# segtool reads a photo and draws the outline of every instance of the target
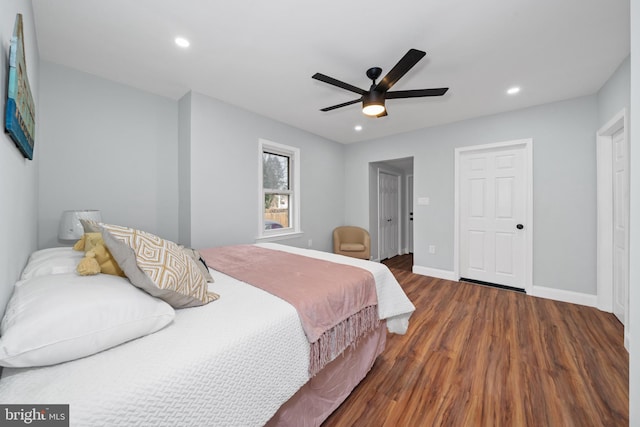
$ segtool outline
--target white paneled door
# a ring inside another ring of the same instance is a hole
[[[462,152],[459,159],[459,226],[460,246],[459,259],[460,277],[525,289],[526,250],[529,224],[526,223],[528,182],[525,146],[489,148],[485,150]]]
[[[628,294],[628,275],[629,267],[628,242],[629,230],[628,226],[629,196],[628,158],[623,128],[612,135],[613,161],[613,312],[624,326],[626,321],[625,317]]]
[[[378,188],[379,192],[379,244],[380,260],[392,257],[399,254],[399,238],[400,234],[399,225],[399,208],[400,204],[399,199],[399,176],[380,171]]]

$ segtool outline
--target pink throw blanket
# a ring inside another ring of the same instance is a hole
[[[251,245],[238,245],[198,250],[209,267],[242,281],[262,289],[285,300],[295,307],[299,315],[304,330],[311,345],[310,376],[314,375],[327,363],[349,346],[355,344],[358,338],[377,327],[379,323],[375,282],[371,273],[363,269],[276,250],[262,248]]]

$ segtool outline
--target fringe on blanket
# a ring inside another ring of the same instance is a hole
[[[309,373],[310,377],[315,376],[326,364],[330,362],[350,346],[352,347],[356,345],[360,337],[377,328],[380,322],[378,315],[377,305],[373,305],[365,308],[341,322],[321,335],[318,340],[311,344]]]

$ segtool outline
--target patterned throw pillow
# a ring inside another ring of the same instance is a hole
[[[146,232],[116,225],[100,224],[104,241],[119,265],[133,285],[167,302],[175,308],[185,308],[198,306],[206,304],[219,298],[217,294],[207,291],[207,280],[203,276],[194,261],[175,243]]]
[[[208,283],[213,283],[214,280],[209,271],[205,261],[197,250],[180,246],[181,249],[195,262],[199,269],[202,275],[204,276]]]

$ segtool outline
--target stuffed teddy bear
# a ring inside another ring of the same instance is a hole
[[[126,277],[124,273],[120,268],[103,241],[101,233],[97,232],[91,232],[84,234],[78,242],[74,245],[74,249],[80,251],[85,250],[85,256],[80,262],[76,270],[80,275],[94,274],[98,273],[82,273],[95,270],[95,264],[88,258],[92,258],[98,263],[101,273]],[[88,253],[92,253],[91,257]]]
[[[79,240],[74,244],[73,249],[76,251],[84,251],[86,236],[84,233]]]
[[[95,275],[101,272],[101,268],[98,262],[94,251],[88,251],[83,259],[78,263],[76,270],[80,275]]]

